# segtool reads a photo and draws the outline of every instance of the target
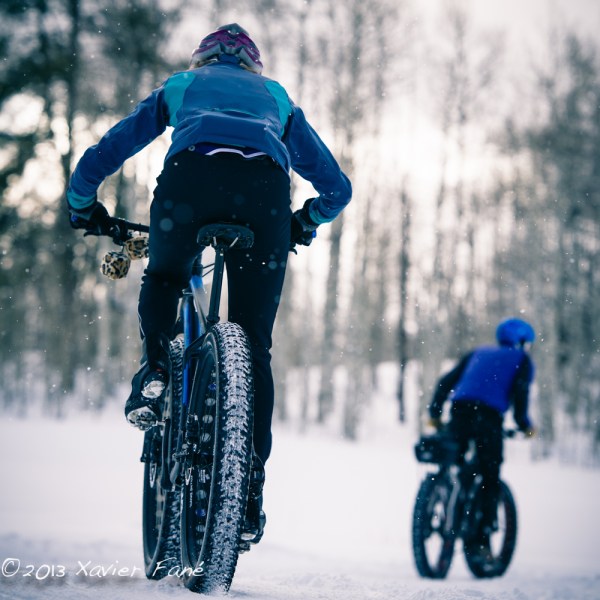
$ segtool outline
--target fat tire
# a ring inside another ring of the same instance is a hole
[[[417,571],[421,577],[433,579],[444,579],[449,571],[453,558],[455,537],[444,532],[449,500],[451,492],[451,484],[442,476],[438,474],[429,474],[422,482],[418,491],[413,512],[412,537],[413,554]],[[433,541],[435,546],[432,553],[428,548],[428,544]],[[438,536],[438,540],[431,540],[432,536]]]
[[[170,342],[171,374],[165,397],[165,423],[154,427],[145,433],[145,448],[150,451],[145,463],[143,495],[143,546],[146,578],[155,580],[161,579],[180,566],[180,499],[181,489],[178,484],[171,489],[164,489],[162,484],[164,469],[170,470],[169,460],[175,448],[179,426],[182,397],[182,377],[184,348],[183,339],[179,337]],[[164,475],[168,477],[168,470]]]
[[[464,546],[465,558],[469,569],[476,578],[490,578],[502,576],[508,568],[511,562],[517,542],[518,520],[516,504],[512,493],[509,487],[505,482],[501,480],[498,499],[499,519],[505,521],[499,523],[499,530],[491,535],[497,539],[493,541],[491,551],[493,562],[483,562],[476,552],[477,544],[465,539]]]
[[[205,336],[197,363],[189,409],[188,428],[197,428],[194,453],[186,468],[182,485],[181,540],[182,576],[187,589],[201,593],[223,593],[228,591],[234,575],[238,558],[240,537],[246,509],[252,457],[253,396],[253,372],[250,347],[246,334],[239,325],[226,322],[215,325]]]

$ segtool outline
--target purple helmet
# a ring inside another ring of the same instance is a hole
[[[237,57],[241,65],[253,72],[260,74],[263,66],[260,60],[260,53],[256,45],[249,36],[247,31],[237,24],[233,23],[220,27],[214,32],[206,36],[200,43],[199,47],[194,50],[190,64],[192,68],[201,66],[212,60],[217,60],[220,55],[224,54]]]

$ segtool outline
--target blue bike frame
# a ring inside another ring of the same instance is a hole
[[[203,279],[203,268],[200,254],[194,264],[188,288],[184,293],[182,300],[182,313],[184,340],[184,352],[197,340],[205,334],[207,330],[219,321],[219,309],[223,276],[225,265],[224,259],[225,251],[223,247],[216,247],[215,252],[215,259],[213,271],[213,288],[210,295],[210,303],[207,307],[208,296]],[[182,405],[186,406],[189,401],[189,395],[191,391],[192,376],[191,361],[185,360],[183,375]]]

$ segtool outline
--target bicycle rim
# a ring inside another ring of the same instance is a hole
[[[245,513],[251,464],[253,383],[251,355],[246,335],[240,327],[231,323],[220,323],[206,334],[195,372],[187,425],[187,433],[193,452],[186,465],[183,484],[181,526],[183,576],[186,587],[196,592],[228,591],[233,578],[238,558],[240,533]]]
[[[446,577],[452,562],[454,550],[454,537],[446,532],[448,503],[450,498],[451,488],[448,482],[443,478],[436,475],[429,475],[421,484],[416,498],[413,516],[412,538],[413,548],[413,553],[417,570],[422,577],[437,579]]]
[[[182,384],[183,341],[178,338],[170,343],[170,348],[172,368],[170,382],[166,392],[164,422],[154,427],[145,433],[145,447],[148,451],[144,468],[143,511],[142,517],[144,558],[146,575],[149,579],[160,579],[166,576],[170,570],[180,566],[179,531],[180,509],[180,489],[178,485],[171,489],[164,485],[168,480],[168,471],[170,467],[168,459],[175,445],[180,413]]]

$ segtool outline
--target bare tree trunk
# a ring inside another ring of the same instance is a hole
[[[59,373],[58,384],[50,386],[56,416],[63,417],[63,404],[66,394],[74,389],[76,364],[78,364],[81,350],[78,340],[82,337],[76,334],[84,324],[79,311],[78,278],[74,264],[73,233],[68,224],[65,208],[63,204],[58,211],[55,226],[55,238],[57,242],[55,249],[55,263],[57,267],[57,300],[51,350],[48,356],[51,367]],[[66,122],[68,133],[68,146],[62,157],[62,166],[65,185],[65,191],[69,181],[73,146],[72,130],[77,102],[77,81],[79,69],[80,0],[68,0],[68,15],[70,23],[69,44],[70,64],[65,74],[66,94]],[[60,198],[66,197],[64,192]]]
[[[287,420],[289,414],[288,401],[290,380],[287,376],[287,371],[294,366],[302,371],[300,397],[300,419],[304,425],[309,417],[309,404],[310,400],[309,375],[314,355],[314,309],[308,269],[304,275],[305,286],[303,292],[297,289],[298,279],[294,263],[294,256],[290,255],[282,299],[278,312],[275,334],[278,351],[273,354],[273,369],[275,382],[276,416],[281,421]],[[302,107],[305,89],[305,73],[309,63],[307,33],[307,21],[311,5],[311,0],[304,2],[297,15],[298,21],[298,35],[296,69],[296,102]],[[292,175],[291,198],[295,196],[295,179]],[[295,298],[301,295],[302,300],[294,305]],[[301,314],[300,320],[294,318],[294,314]],[[300,208],[294,205],[291,209]]]
[[[400,422],[404,423],[406,419],[405,385],[405,372],[409,358],[407,328],[406,329],[408,298],[408,280],[410,265],[411,203],[408,193],[404,190],[400,193],[401,219],[400,232],[401,244],[399,258],[400,271],[399,276],[400,312],[398,331],[398,353],[399,375],[397,392],[398,406],[398,415]]]
[[[322,424],[333,410],[334,396],[334,371],[338,358],[339,350],[336,343],[337,325],[337,315],[339,280],[341,238],[343,229],[343,212],[330,226],[329,275],[327,279],[326,298],[324,312],[324,319],[323,334],[321,346],[320,367],[321,374],[319,384],[317,421]]]

